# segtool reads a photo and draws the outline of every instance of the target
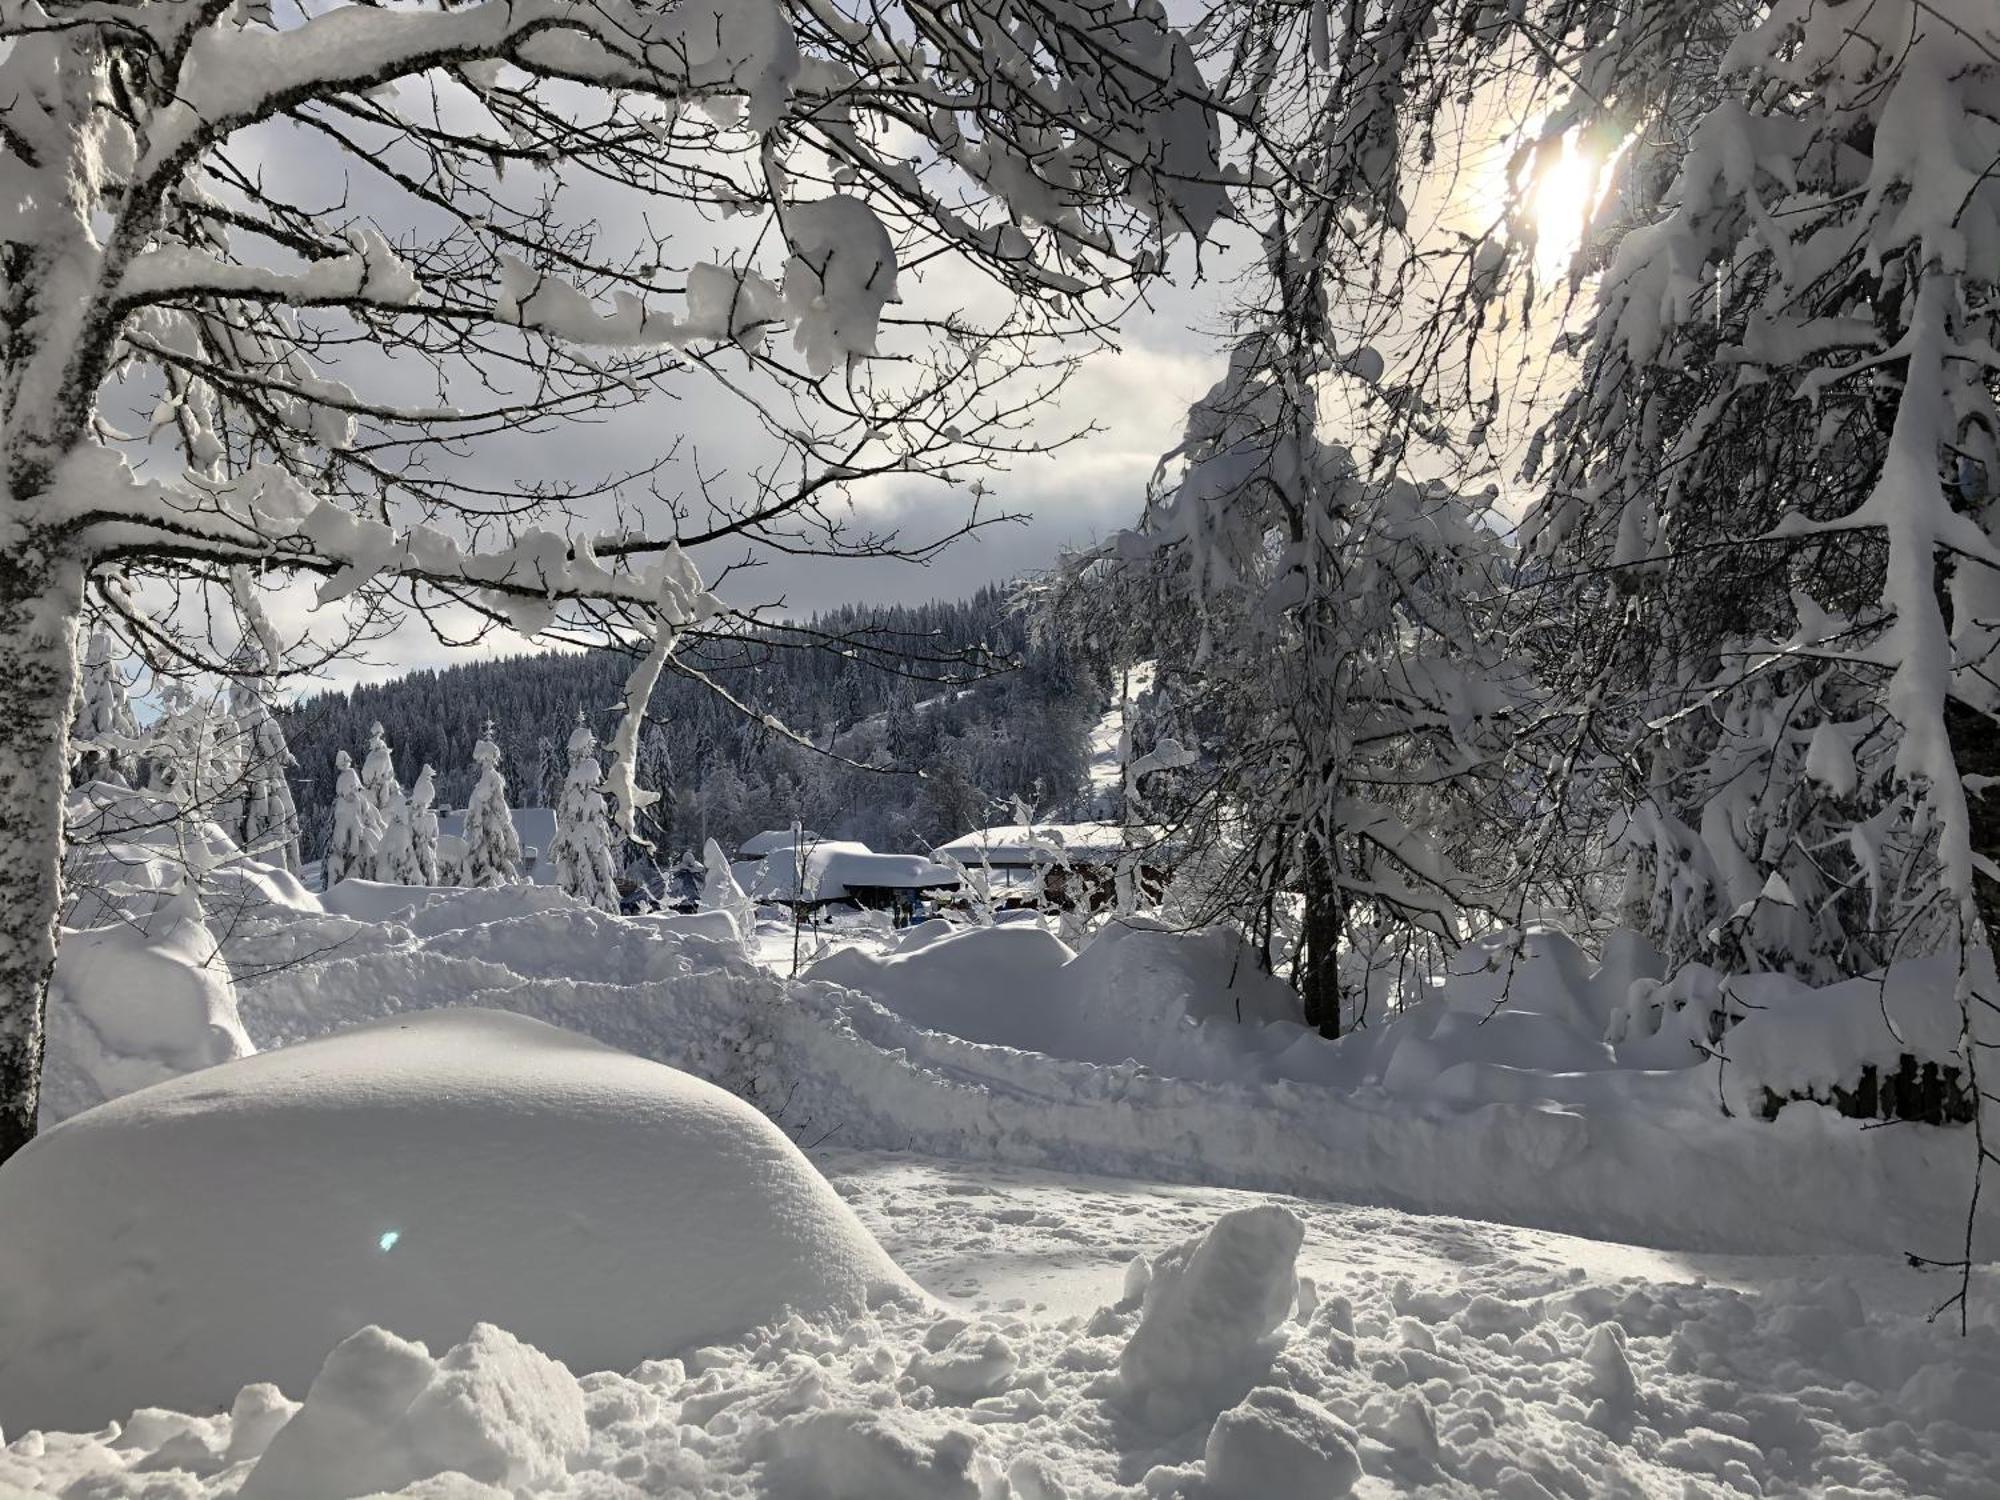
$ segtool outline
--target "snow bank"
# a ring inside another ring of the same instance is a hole
[[[589,911],[544,890],[460,891],[400,922],[377,926],[306,914],[232,939],[244,1025],[261,1048],[408,1011],[467,1003],[536,1017],[704,1077],[756,1104],[797,1139],[1181,1182],[1224,1184],[1454,1213],[1683,1249],[1916,1251],[1945,1258],[1958,1252],[1973,1150],[1969,1131],[1926,1127],[1873,1129],[1814,1104],[1789,1104],[1773,1122],[1721,1112],[1717,1065],[1683,1040],[1672,1064],[1603,1041],[1606,1019],[1657,961],[1628,943],[1596,965],[1559,937],[1468,952],[1456,974],[1407,1012],[1332,1044],[1291,1023],[1265,1022],[1253,992],[1240,1025],[1221,985],[1240,970],[1226,944],[1141,928],[1094,942],[1077,956],[1034,929],[914,930],[891,961],[834,955],[796,984],[753,965],[739,945]],[[1119,1059],[1108,1063],[1020,1049],[1037,1043]],[[1141,1012],[1153,1005],[1185,1014],[1149,1030]]]
[[[183,891],[142,922],[64,933],[50,988],[40,1114],[41,1128],[137,1089],[252,1053],[254,1049],[242,1025],[230,971],[192,891]]]
[[[805,978],[854,988],[915,1024],[969,1040],[1081,1062],[1105,1064],[1132,1062],[1171,1076],[1219,1082],[1323,1074],[1334,1059],[1297,1020],[1297,1001],[1283,984],[1258,972],[1247,949],[1234,935],[1217,928],[1188,935],[1136,919],[1105,928],[1078,954],[1037,924],[961,929],[951,936],[920,928],[892,954],[876,955],[857,948],[839,950],[808,969]]]
[[[909,1283],[783,1133],[741,1101],[697,1079],[517,1016],[458,1010],[425,1013],[234,1062],[129,1095],[45,1133],[0,1169],[0,1411],[8,1425],[91,1427],[146,1403],[212,1411],[253,1378],[303,1392],[328,1348],[369,1322],[442,1348],[464,1339],[477,1322],[498,1321],[577,1370],[626,1367],[797,1310],[859,1309],[879,1293],[909,1293]]]

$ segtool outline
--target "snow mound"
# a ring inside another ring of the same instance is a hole
[[[1315,1077],[1335,1059],[1298,1020],[1297,1000],[1282,983],[1258,971],[1248,950],[1234,935],[1218,928],[1187,934],[1133,920],[1108,926],[1075,954],[1044,927],[1028,924],[968,929],[944,936],[922,927],[892,953],[878,955],[856,948],[839,950],[808,969],[805,976],[863,992],[911,1023],[955,1037],[1085,1063],[1114,1065],[1131,1061],[1166,1076],[1213,1081],[1251,1081],[1285,1077]]]
[[[309,1388],[303,1406],[275,1435],[237,1494],[239,1500],[341,1500],[397,1489],[438,1474],[458,1474],[511,1491],[548,1485],[564,1476],[569,1458],[584,1451],[589,1439],[583,1392],[565,1367],[498,1328],[483,1323],[439,1361],[423,1347],[370,1325],[334,1348]]]
[[[1362,1473],[1353,1430],[1312,1399],[1281,1387],[1256,1387],[1239,1405],[1219,1415],[1205,1445],[1206,1493],[1218,1500],[1261,1500],[1274,1496],[1330,1497],[1349,1493]]]
[[[1297,1298],[1296,1259],[1305,1235],[1300,1219],[1284,1206],[1268,1204],[1226,1212],[1203,1234],[1194,1236],[1153,1259],[1144,1292],[1139,1323],[1120,1354],[1117,1390],[1126,1408],[1148,1428],[1170,1433],[1213,1417],[1263,1374],[1283,1340],[1272,1338]]]
[[[910,1283],[780,1129],[743,1102],[696,1078],[525,1018],[471,1009],[420,1013],[234,1062],[129,1095],[46,1133],[0,1168],[0,1405],[9,1426],[91,1427],[143,1404],[213,1411],[251,1379],[302,1391],[328,1348],[368,1323],[445,1348],[495,1320],[577,1370],[620,1368],[796,1310],[860,1309],[877,1296],[911,1293]]]
[[[121,1095],[255,1051],[241,1023],[231,973],[192,893],[182,892],[141,924],[105,926],[64,935],[50,990],[40,1121],[43,1128]]]

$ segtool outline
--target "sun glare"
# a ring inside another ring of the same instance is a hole
[[[1586,226],[1603,190],[1602,162],[1596,154],[1580,147],[1572,136],[1564,139],[1560,153],[1545,161],[1526,188],[1526,203],[1537,234],[1536,260],[1541,271],[1552,272],[1565,267],[1580,246]]]

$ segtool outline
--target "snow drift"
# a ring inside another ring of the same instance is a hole
[[[856,947],[836,951],[807,970],[805,977],[858,990],[912,1023],[957,1037],[1078,1062],[1111,1065],[1133,1062],[1168,1076],[1220,1082],[1321,1076],[1333,1060],[1316,1035],[1297,1021],[1297,1000],[1282,983],[1258,971],[1248,947],[1222,928],[1187,934],[1136,917],[1104,928],[1078,953],[1034,924],[965,929],[940,938],[925,923],[894,953],[879,957]]]
[[[254,1052],[240,1020],[234,982],[197,897],[186,889],[141,921],[65,933],[50,988],[40,1120],[44,1128],[70,1115],[141,1088]]]
[[[740,1100],[697,1079],[520,1017],[467,1009],[424,1013],[217,1067],[129,1095],[50,1130],[0,1169],[0,1423],[85,1429],[144,1405],[218,1409],[248,1380],[268,1380],[302,1393],[329,1348],[366,1323],[447,1348],[494,1320],[576,1369],[621,1368],[771,1319],[788,1307],[811,1313],[851,1308],[913,1288],[783,1132]]]

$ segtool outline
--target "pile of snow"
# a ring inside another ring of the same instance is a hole
[[[39,1117],[43,1129],[79,1112],[153,1084],[252,1053],[254,1049],[240,1021],[235,984],[193,889],[185,888],[143,919],[64,933],[48,999],[46,1047]]]
[[[333,1349],[294,1414],[273,1435],[237,1493],[236,1500],[338,1500],[393,1490],[442,1474],[459,1474],[509,1492],[552,1486],[566,1475],[568,1461],[586,1448],[589,1434],[583,1393],[569,1370],[499,1328],[479,1323],[466,1340],[435,1360],[424,1346],[370,1325]],[[216,1457],[227,1463],[232,1451],[226,1448]]]
[[[231,922],[273,907],[289,911],[317,911],[317,901],[291,871],[244,855],[223,829],[211,820],[190,818],[173,799],[113,783],[91,782],[66,794],[65,925],[83,930],[116,921],[147,921],[192,880],[210,909],[228,913]]]
[[[1137,918],[1106,927],[1077,953],[1037,924],[950,930],[925,923],[886,955],[848,947],[817,962],[804,977],[853,988],[920,1026],[961,1038],[1081,1062],[1115,1065],[1129,1061],[1174,1077],[1219,1081],[1318,1076],[1333,1060],[1316,1035],[1298,1022],[1297,1000],[1283,984],[1258,970],[1247,947],[1222,928],[1183,934]]]
[[[1285,1340],[1274,1335],[1294,1304],[1297,1290],[1295,1266],[1304,1231],[1298,1217],[1279,1205],[1262,1205],[1225,1214],[1206,1234],[1158,1257],[1145,1271],[1139,1322],[1119,1357],[1117,1396],[1148,1429],[1168,1433],[1210,1422],[1266,1371]]]
[[[330,1346],[369,1322],[447,1348],[483,1321],[499,1322],[575,1369],[624,1368],[782,1315],[851,1310],[912,1287],[781,1130],[740,1100],[697,1079],[520,1017],[457,1009],[426,1013],[219,1066],[127,1096],[42,1135],[0,1168],[0,1407],[10,1425],[88,1428],[145,1404],[219,1410],[244,1383],[263,1379],[302,1392]]]

